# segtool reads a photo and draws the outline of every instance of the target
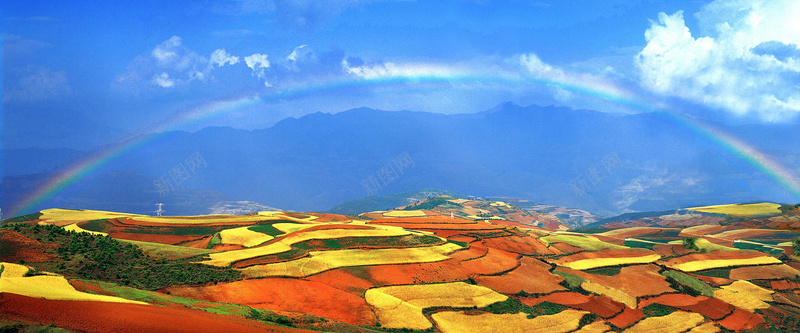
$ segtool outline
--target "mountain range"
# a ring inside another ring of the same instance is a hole
[[[605,216],[638,211],[669,210],[681,207],[751,201],[791,202],[795,200],[789,193],[734,154],[658,114],[624,115],[549,106],[522,106],[506,103],[481,113],[449,115],[406,111],[384,111],[362,108],[333,114],[317,113],[281,121],[270,128],[250,131],[223,127],[209,127],[194,133],[175,131],[159,134],[153,142],[119,157],[43,205],[50,207],[104,209],[150,214],[156,201],[171,201],[173,205],[185,204],[180,214],[206,214],[215,201],[251,201],[295,211],[323,211],[349,200],[435,187],[478,196],[514,197],[544,204],[581,209]],[[93,151],[30,148],[4,150],[2,207],[15,206],[29,190],[53,176],[62,167],[81,160]],[[788,143],[800,141],[800,133],[781,125],[749,125],[729,126],[715,124],[789,167],[800,167],[800,151]],[[119,190],[123,183],[136,183]],[[107,194],[116,193],[112,202]]]

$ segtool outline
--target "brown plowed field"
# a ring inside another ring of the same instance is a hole
[[[279,278],[266,278],[240,281],[201,287],[172,287],[166,288],[171,294],[194,299],[216,302],[242,304],[254,307],[281,311],[300,312],[341,321],[357,325],[374,325],[376,318],[364,299],[355,294],[344,291],[322,283],[297,279]]]
[[[721,326],[727,329],[737,331],[752,328],[760,324],[765,322],[762,316],[752,313],[740,308],[736,308],[731,315],[717,322]]]
[[[644,314],[641,310],[636,309],[632,309],[626,306],[621,313],[617,315],[612,318],[607,320],[607,322],[619,328],[625,328],[634,324],[646,316]]]
[[[239,317],[214,314],[209,312],[181,307],[165,307],[148,305],[102,302],[48,300],[5,293],[0,295],[0,311],[5,319],[28,321],[43,323],[52,323],[59,327],[75,331],[90,332],[185,332],[189,333],[218,332],[313,332],[308,330],[294,329],[268,325]]]
[[[490,238],[483,241],[486,246],[510,252],[526,255],[545,254],[553,254],[541,240],[531,237],[510,236],[506,237]]]
[[[790,279],[800,276],[800,271],[797,270],[789,266],[782,264],[777,265],[757,266],[749,266],[732,269],[730,273],[730,279],[739,280],[739,279],[743,280],[766,279],[770,280],[775,279],[783,279],[787,278]]]
[[[711,319],[718,320],[730,314],[734,311],[735,307],[716,298],[711,298],[704,296],[693,297],[685,294],[666,294],[650,298],[640,301],[638,306],[641,308],[653,303],[661,304],[701,314]]]
[[[381,265],[367,266],[363,267],[364,272],[370,276],[370,281],[379,286],[428,283],[454,282],[466,280],[470,276],[471,271],[461,266],[457,259],[452,259],[439,262],[390,265]]]
[[[58,256],[46,252],[53,251],[59,247],[57,244],[43,243],[36,240],[28,238],[16,232],[9,230],[0,230],[0,262],[16,262],[23,260],[26,262],[37,262],[54,261],[58,259]]]
[[[131,233],[121,232],[114,232],[109,234],[110,237],[117,239],[139,241],[173,245],[201,240],[208,236],[188,236],[172,235],[150,234]]]
[[[517,260],[518,254],[504,251],[492,248],[489,248],[487,255],[483,257],[472,260],[467,260],[460,263],[463,267],[474,274],[487,275],[497,274],[508,271],[515,268],[519,264]]]
[[[530,294],[543,294],[555,291],[566,290],[559,283],[563,281],[563,277],[552,274],[548,271],[550,269],[550,265],[535,259],[527,257],[521,257],[519,267],[505,274],[498,276],[479,276],[475,277],[477,284],[508,295],[517,294],[523,291]]]

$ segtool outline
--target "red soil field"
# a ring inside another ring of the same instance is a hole
[[[617,302],[606,296],[584,295],[572,292],[556,292],[548,295],[535,298],[528,297],[519,300],[524,304],[530,306],[534,306],[544,301],[559,304],[580,310],[588,311],[598,315],[603,318],[607,319],[622,313],[627,308],[624,304]]]
[[[457,241],[463,242],[470,243],[476,240],[477,238],[469,236],[451,236],[453,237],[448,237],[448,240]]]
[[[10,230],[2,230],[0,233],[0,261],[7,262],[17,262],[21,260],[28,262],[35,262],[56,261],[59,256],[44,252],[48,251],[52,251],[60,247],[56,244],[48,243],[42,243],[36,240],[28,238],[21,234]]]
[[[427,283],[436,283],[462,281],[468,279],[472,272],[460,265],[458,260],[454,259],[429,263],[421,263],[394,265],[384,265],[364,266],[363,270],[369,277],[369,281],[379,286]]]
[[[504,251],[492,248],[489,248],[487,255],[483,257],[472,260],[466,260],[461,262],[460,264],[469,271],[475,274],[486,275],[499,274],[515,268],[520,264],[517,260],[518,254]]]
[[[693,297],[685,294],[665,294],[659,296],[653,297],[640,301],[638,305],[641,308],[653,303],[663,304],[692,312],[696,312],[714,320],[718,320],[730,314],[734,311],[735,307],[716,298],[711,298],[704,296]]]
[[[559,230],[561,225],[559,222],[550,220],[551,221],[544,221],[541,225],[541,226],[543,229],[552,230]]]
[[[491,220],[492,225],[493,224],[505,226],[514,227],[522,227],[526,228],[532,226],[530,225],[521,223],[516,221],[496,220]]]
[[[773,279],[795,278],[796,276],[800,275],[800,271],[797,270],[789,266],[782,264],[777,265],[755,266],[749,266],[732,269],[730,273],[730,279],[738,280],[739,279],[745,280],[764,279],[772,280]]]
[[[752,328],[760,324],[765,322],[764,318],[757,314],[752,313],[740,308],[736,308],[731,315],[721,320],[717,321],[719,325],[727,329],[737,331]]]
[[[520,299],[520,302],[526,305],[530,306],[534,306],[545,301],[549,302],[563,305],[568,306],[574,306],[574,305],[587,303],[589,300],[589,296],[582,295],[574,292],[565,291],[563,292],[558,292],[538,297],[524,297]]]
[[[629,295],[636,298],[674,292],[676,291],[671,288],[665,277],[659,274],[660,267],[652,264],[640,265],[629,266],[621,268],[620,273],[614,276],[610,276],[595,274],[574,270],[564,267],[559,267],[555,269],[583,277],[584,279],[617,289],[623,290]]]
[[[646,316],[644,314],[640,309],[632,309],[626,306],[621,313],[606,321],[611,324],[619,328],[625,328],[630,326],[634,324]]]
[[[591,235],[601,241],[606,242],[613,244],[620,245],[624,245],[624,239],[620,238],[611,237],[602,235],[598,235],[594,234],[596,235]]]
[[[212,235],[209,235],[197,240],[188,242],[181,244],[181,246],[189,247],[193,248],[206,249],[210,240],[212,239]]]
[[[87,282],[76,280],[69,280],[69,283],[77,290],[83,292],[87,292],[95,294],[105,295],[109,295],[113,296],[113,294],[108,292],[104,289],[96,284],[92,283],[91,281]]]
[[[312,331],[267,325],[259,322],[238,317],[220,315],[198,310],[180,307],[165,307],[148,305],[100,302],[47,300],[6,293],[1,293],[0,298],[0,311],[5,319],[40,323],[44,325],[52,323],[59,327],[75,331],[90,332],[185,332],[189,333],[208,332],[311,332]]]
[[[374,325],[376,321],[375,315],[364,299],[353,293],[343,291],[322,283],[298,279],[278,278],[266,278],[240,281],[200,287],[172,287],[166,288],[171,294],[194,299],[225,303],[242,304],[257,308],[261,308],[280,311],[299,312],[337,320],[356,325]]]
[[[459,261],[475,259],[487,255],[488,251],[488,248],[480,242],[474,242],[469,244],[469,249],[457,251],[449,255],[450,257]]]
[[[318,222],[334,222],[339,221],[346,222],[351,220],[345,216],[336,214],[326,213],[309,213],[309,215],[315,216],[318,218],[313,221]]]
[[[725,259],[746,259],[758,257],[769,256],[766,253],[753,250],[739,250],[737,251],[714,251],[703,253],[694,253],[675,258],[670,259],[666,261],[666,265],[669,266],[694,261],[702,260]]]
[[[115,239],[132,240],[172,245],[191,242],[200,240],[208,236],[188,236],[172,235],[150,234],[129,233],[121,232],[114,232],[109,234],[109,236]]]
[[[624,304],[617,302],[606,296],[602,295],[601,296],[591,295],[589,298],[589,302],[576,306],[576,308],[594,313],[605,319],[611,318],[622,312],[627,308]]]
[[[523,237],[519,236],[511,236],[507,237],[490,238],[483,241],[486,246],[506,251],[525,255],[546,254],[553,254],[541,240],[527,236]]]
[[[716,277],[711,277],[697,274],[687,273],[685,273],[691,276],[695,277],[711,285],[716,286],[720,286],[727,285],[733,282],[733,280],[724,278]]]
[[[565,243],[557,242],[559,243],[552,243],[549,249],[552,252],[556,254],[565,254],[574,253],[582,251],[585,249]]]
[[[550,269],[550,265],[538,260],[523,256],[520,260],[520,266],[508,273],[498,276],[480,276],[474,277],[478,285],[487,287],[501,293],[512,295],[524,291],[529,294],[544,294],[556,291],[566,290],[559,283],[563,281],[563,277],[552,274],[548,271]]]
[[[669,257],[679,255],[684,255],[693,252],[692,250],[688,250],[681,244],[658,244],[653,246],[653,250],[658,254],[664,257]]]
[[[325,284],[337,289],[358,294],[362,294],[376,285],[362,276],[368,276],[362,267],[346,267],[325,271],[302,279],[309,281],[321,283]]]
[[[771,287],[771,289],[776,290],[789,290],[800,289],[800,283],[793,281],[781,280],[778,280],[774,281],[770,281]]]

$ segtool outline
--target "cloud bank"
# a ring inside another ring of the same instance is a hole
[[[728,111],[738,116],[754,116],[764,121],[777,122],[796,116],[800,111],[800,50],[797,45],[800,41],[800,25],[796,23],[800,15],[800,2],[793,0],[717,0],[708,5],[695,15],[703,35],[695,38],[685,23],[683,13],[679,11],[671,15],[660,13],[657,22],[651,22],[651,27],[644,33],[648,45],[635,57],[635,63],[640,72],[642,86],[664,96],[674,96]]]

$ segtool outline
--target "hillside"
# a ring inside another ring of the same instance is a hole
[[[664,332],[798,331],[800,259],[793,254],[792,242],[800,233],[773,229],[741,229],[719,226],[621,228],[599,233],[548,230],[534,226],[533,214],[504,202],[461,199],[439,195],[390,211],[365,213],[358,217],[333,214],[272,211],[246,215],[180,216],[161,217],[101,211],[52,209],[4,220],[0,236],[0,320],[3,330],[63,329],[89,332],[138,331],[207,332],[225,330],[248,332],[372,332],[415,331],[448,333],[497,330],[536,332],[635,332],[659,329]]]

